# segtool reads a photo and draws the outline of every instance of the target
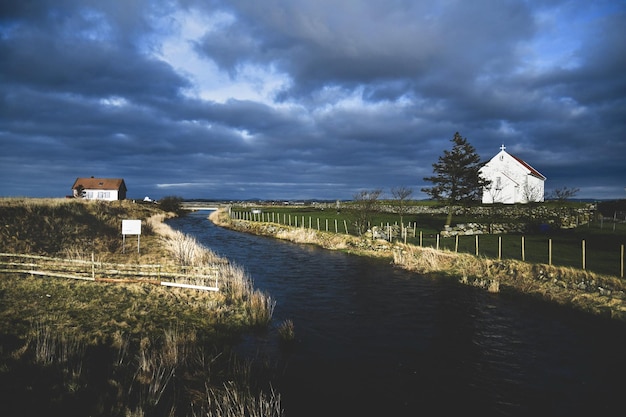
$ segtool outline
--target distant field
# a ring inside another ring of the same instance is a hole
[[[600,222],[596,221],[570,230],[554,230],[524,234],[524,258],[528,263],[550,263],[550,241],[552,246],[551,261],[553,265],[568,266],[578,268],[583,268],[583,240],[585,245],[585,269],[599,273],[617,276],[621,275],[621,248],[626,242],[626,223]],[[294,207],[266,206],[257,208],[261,213],[253,213],[253,207],[234,207],[233,212],[244,214],[257,221],[267,221],[294,226],[317,229],[332,232],[356,234],[356,213],[350,210],[323,209],[307,206]],[[441,249],[455,250],[458,241],[454,237],[448,238],[437,237],[445,222],[445,216],[432,214],[412,214],[404,216],[402,223],[409,229],[405,241],[410,244],[437,247],[437,240]],[[494,258],[522,259],[522,234],[491,235],[478,235],[478,250],[479,256]],[[400,224],[399,214],[378,212],[371,215],[371,226],[382,226]],[[476,253],[476,236],[459,236],[458,252]],[[465,223],[477,220],[471,218],[455,217],[453,223]]]

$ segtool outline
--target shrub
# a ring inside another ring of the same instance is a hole
[[[175,196],[166,196],[160,200],[159,204],[162,210],[175,213],[179,215],[184,212],[182,209],[181,204],[183,200],[181,197]]]

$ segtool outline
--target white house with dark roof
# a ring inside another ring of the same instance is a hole
[[[106,201],[123,200],[126,198],[127,189],[124,180],[120,178],[97,178],[91,177],[89,178],[77,178],[72,187],[74,197],[95,200],[108,200]]]
[[[519,158],[510,154],[505,151],[506,147],[502,145],[499,152],[479,170],[482,178],[490,181],[489,185],[483,188],[482,204],[488,204],[499,203],[508,204],[537,202],[544,202],[544,183],[547,178],[526,162]]]

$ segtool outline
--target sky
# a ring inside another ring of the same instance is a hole
[[[0,197],[64,197],[78,177],[124,178],[130,198],[176,196],[188,199],[352,199],[358,192],[379,189],[390,199],[392,187],[410,187],[413,199],[428,198],[420,189],[433,185],[423,179],[434,174],[432,165],[451,145],[456,131],[466,138],[485,162],[498,153],[501,145],[546,176],[546,194],[565,188],[578,189],[577,198],[626,199],[626,1],[618,0],[261,0],[104,0],[0,0]]]

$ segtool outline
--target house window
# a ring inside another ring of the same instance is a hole
[[[496,180],[495,188],[498,190],[501,190],[502,188],[501,181],[501,177],[497,177]]]
[[[100,199],[106,199],[110,198],[110,192],[108,191],[99,191],[97,195],[97,198]]]

